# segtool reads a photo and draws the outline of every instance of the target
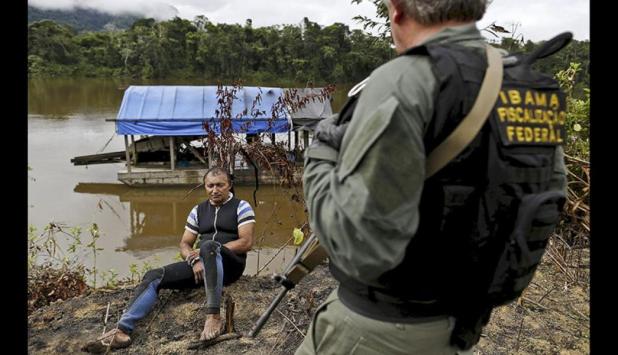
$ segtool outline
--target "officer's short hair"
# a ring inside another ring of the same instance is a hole
[[[206,177],[209,175],[219,175],[224,174],[226,177],[229,184],[232,185],[232,178],[230,174],[227,170],[220,167],[212,167],[204,174],[203,179],[203,183],[205,184]]]
[[[409,16],[422,25],[432,25],[442,23],[448,21],[455,21],[468,22],[480,20],[483,16],[487,7],[492,0],[382,0],[387,4],[392,1],[397,1],[403,6],[405,14]]]

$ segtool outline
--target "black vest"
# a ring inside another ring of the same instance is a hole
[[[564,196],[548,189],[553,170],[556,145],[564,139],[565,98],[552,78],[531,69],[530,64],[509,67],[505,65],[501,92],[489,118],[472,143],[443,169],[425,181],[419,209],[421,217],[417,232],[408,245],[404,259],[396,268],[385,273],[379,278],[380,288],[370,287],[344,274],[331,262],[331,273],[341,283],[340,296],[347,305],[366,315],[383,320],[444,314],[457,315],[463,308],[484,308],[506,303],[518,296],[531,279],[543,253],[549,234],[557,223]],[[454,44],[439,44],[413,48],[404,54],[429,56],[438,82],[434,114],[424,137],[425,149],[429,153],[449,135],[469,112],[479,91],[487,65],[484,51]],[[341,122],[351,117],[357,98],[351,98],[340,114]]]
[[[234,197],[219,207],[214,207],[208,200],[199,204],[197,208],[198,230],[200,237],[200,241],[215,239],[214,240],[222,244],[238,239],[238,219],[237,210],[240,203],[239,199]],[[246,257],[246,254],[241,255]]]

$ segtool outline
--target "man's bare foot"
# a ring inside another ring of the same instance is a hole
[[[97,339],[105,345],[109,345],[111,342],[111,348],[121,348],[126,347],[131,344],[131,339],[129,335],[123,332],[121,329],[116,328],[107,332]]]
[[[213,339],[217,337],[222,334],[224,324],[224,320],[221,318],[220,314],[207,314],[205,323],[204,328],[200,336],[200,341],[204,341]]]
[[[101,353],[105,352],[109,348],[114,349],[125,348],[131,344],[131,340],[130,336],[119,329],[112,329],[96,339],[95,341],[92,341],[84,346],[82,350],[93,353]]]

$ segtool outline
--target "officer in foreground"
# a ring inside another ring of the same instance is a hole
[[[487,324],[492,308],[515,299],[530,281],[541,258],[548,238],[558,220],[567,184],[561,144],[564,139],[564,96],[552,78],[533,71],[529,66],[505,67],[481,130],[467,146],[435,174],[427,172],[428,156],[447,138],[470,112],[483,82],[488,64],[487,46],[476,25],[486,10],[488,0],[386,0],[393,41],[399,56],[373,71],[360,92],[355,87],[341,113],[319,123],[313,144],[307,149],[304,174],[304,191],[313,230],[329,254],[331,271],[340,284],[318,309],[306,337],[295,354],[444,354],[469,353],[480,337],[482,327]]]

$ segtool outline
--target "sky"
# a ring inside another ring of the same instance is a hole
[[[28,0],[29,5],[46,9],[70,9],[75,7],[90,8],[113,14],[117,14],[129,12],[164,20],[177,16],[191,20],[202,14],[214,23],[233,23],[244,24],[246,19],[250,18],[254,27],[288,24],[300,24],[304,16],[321,25],[329,25],[335,22],[347,24],[352,30],[363,27],[352,19],[355,15],[362,15],[375,19],[375,7],[367,0],[360,4],[351,4],[351,0]],[[494,22],[510,31],[515,30],[515,36],[535,41],[546,40],[561,32],[571,31],[577,40],[589,39],[590,15],[590,0],[493,0],[483,18],[478,25],[481,29]],[[487,32],[483,32],[486,36],[491,37]]]

